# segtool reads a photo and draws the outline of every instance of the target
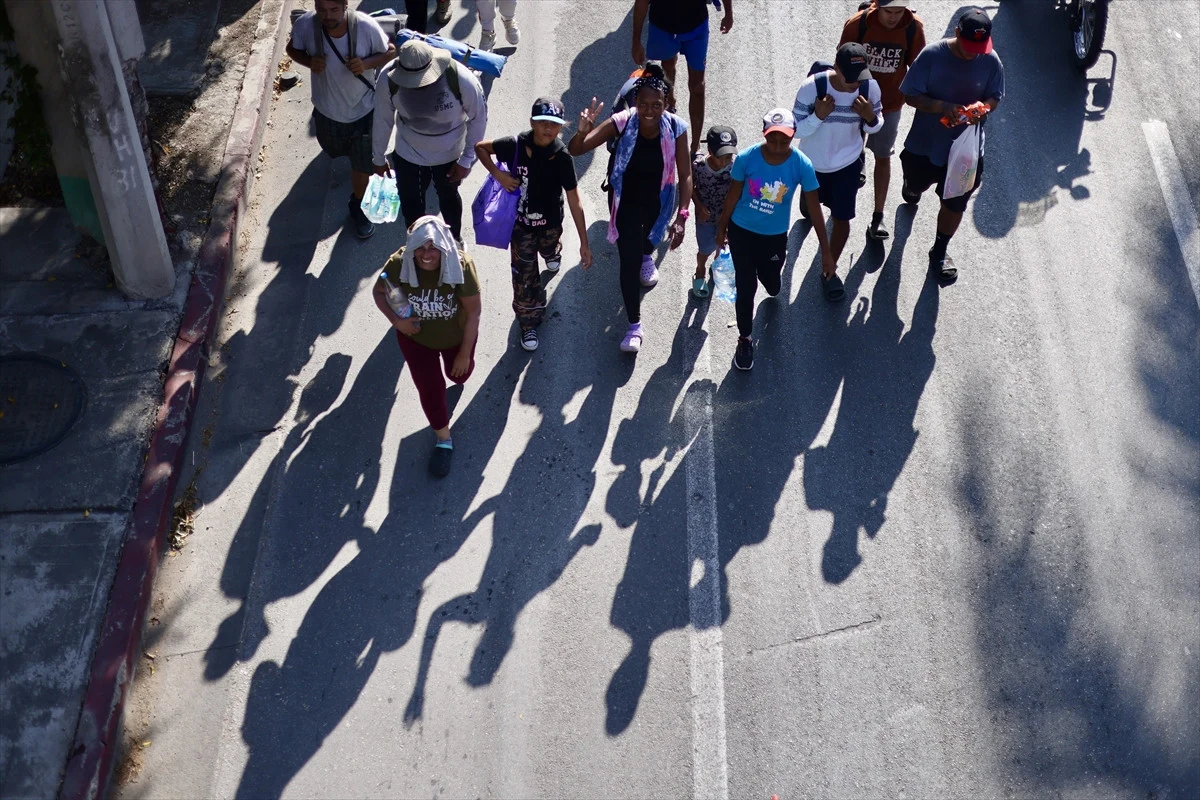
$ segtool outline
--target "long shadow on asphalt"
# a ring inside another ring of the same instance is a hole
[[[505,429],[512,390],[527,359],[510,350],[488,374],[473,401],[455,421],[456,458],[452,475],[439,483],[425,472],[432,434],[424,429],[404,439],[399,447],[387,516],[376,532],[364,526],[363,515],[379,474],[363,472],[378,468],[383,425],[394,402],[394,388],[401,355],[389,331],[365,365],[345,403],[317,424],[311,436],[326,448],[307,447],[292,461],[288,497],[281,498],[293,519],[278,527],[281,533],[270,542],[264,559],[273,585],[264,589],[265,596],[285,596],[327,568],[331,559],[349,540],[357,543],[357,553],[317,592],[281,665],[269,659],[258,666],[252,679],[242,731],[250,756],[236,794],[241,798],[277,797],[354,705],[382,654],[400,648],[412,637],[424,582],[439,564],[454,555],[475,526],[465,520],[483,480],[483,470]]]
[[[818,270],[804,271],[796,304],[786,306],[797,258],[807,227],[802,223],[790,242],[782,293],[761,303],[755,320],[757,343],[754,371],[745,374],[729,366],[711,401],[719,542],[717,574],[704,573],[704,581],[719,580],[720,615],[712,624],[723,624],[730,614],[726,567],[741,549],[765,541],[797,459],[811,444],[829,412],[840,382],[845,343],[841,316],[821,306]],[[692,382],[675,415],[671,414],[701,346],[703,316],[689,308],[678,328],[669,360],[649,379],[634,417],[622,424],[613,446],[613,461],[625,468],[610,490],[607,509],[621,525],[635,525],[626,569],[615,593],[610,623],[631,638],[630,650],[611,678],[606,694],[606,732],[613,736],[622,734],[634,720],[648,679],[653,644],[660,635],[689,625],[690,564],[686,521],[689,502],[686,459],[700,457],[689,450],[664,485],[662,466],[651,473],[646,494],[639,494],[645,465],[665,455],[669,459],[697,435],[684,414],[689,404],[704,403],[715,388],[707,381]]]
[[[813,448],[805,454],[804,485],[808,508],[833,512],[833,528],[823,550],[822,575],[830,583],[842,583],[863,560],[858,550],[859,530],[873,538],[885,523],[888,495],[912,451],[919,433],[912,427],[919,402],[936,361],[932,346],[938,312],[939,286],[921,269],[924,284],[907,331],[899,316],[897,306],[904,249],[911,231],[913,214],[909,205],[897,210],[891,247],[870,298],[860,296],[843,336],[843,374],[842,393],[834,428],[827,446]],[[873,243],[850,271],[846,283],[847,297],[854,297],[866,272],[878,269],[882,248]]]
[[[591,42],[579,51],[570,66],[570,85],[561,97],[569,120],[576,120],[580,111],[588,108],[593,96],[605,104],[599,118],[604,121],[609,116],[613,99],[636,66],[631,59],[632,25],[632,9],[617,29]],[[607,152],[602,148],[574,158],[578,176],[585,176],[594,156],[607,160]],[[587,21],[580,21],[577,28],[581,30],[602,30],[608,23],[589,26]],[[578,14],[590,13],[584,4],[577,7]],[[595,191],[596,185],[580,188],[589,192]]]
[[[1085,118],[1098,119],[1094,103],[1089,114],[1088,79],[1071,64],[1068,13],[1054,4],[1003,1],[993,12],[993,38],[1005,69],[1005,96],[996,115],[986,123],[985,173],[973,203],[972,215],[978,232],[991,239],[1004,237],[1014,226],[1038,224],[1054,204],[1083,200],[1091,196],[1085,181],[1091,170],[1091,152],[1080,146]],[[954,35],[952,23],[946,35]]]
[[[512,464],[505,487],[482,504],[461,524],[468,530],[493,513],[491,549],[477,587],[444,603],[432,613],[425,633],[416,683],[405,712],[405,724],[410,726],[423,715],[426,686],[438,637],[446,623],[480,625],[484,629],[467,669],[466,684],[477,687],[491,683],[512,646],[518,616],[533,598],[552,585],[582,548],[597,542],[602,525],[583,516],[596,486],[600,454],[606,439],[617,391],[629,381],[636,362],[610,346],[597,351],[585,333],[622,325],[622,313],[616,299],[590,303],[598,310],[586,312],[584,336],[553,339],[547,358],[532,365],[519,395],[520,402],[540,408],[543,418],[523,451]],[[558,291],[568,294],[584,294],[582,269],[565,269]],[[586,392],[582,405],[576,408],[579,396]],[[587,278],[593,283],[600,276],[593,274]]]
[[[322,231],[325,195],[330,179],[330,160],[319,154],[309,163],[271,217],[261,262],[278,264],[277,272],[259,295],[254,312],[255,324],[249,331],[237,330],[222,347],[221,358],[225,368],[220,393],[221,427],[199,486],[203,501],[216,497],[236,482],[264,439],[279,429],[299,387],[298,376],[308,360],[318,338],[334,334],[344,322],[348,305],[379,265],[358,256],[362,245],[346,230],[339,231],[327,264],[315,276],[310,269]],[[230,547],[220,580],[225,595],[244,600],[256,560],[264,518],[294,448],[304,441],[305,422],[324,410],[317,401],[330,404],[338,393],[317,386],[311,399],[303,401],[287,443],[255,489],[253,501]],[[236,661],[245,606],[222,624],[206,656],[206,677],[211,680],[221,677]],[[229,293],[241,291],[241,283],[254,281],[253,274],[241,275]],[[336,378],[326,365],[318,379],[323,384]],[[323,564],[307,577],[314,580],[324,568]],[[297,574],[294,592],[304,589]]]

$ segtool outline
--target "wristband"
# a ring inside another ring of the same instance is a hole
[[[682,209],[678,210],[677,215],[684,220],[690,219],[690,211],[687,207]]]

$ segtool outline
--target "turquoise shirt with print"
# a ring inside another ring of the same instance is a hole
[[[771,165],[766,162],[761,154],[762,142],[740,152],[734,162],[731,173],[732,179],[744,183],[741,195],[732,215],[732,221],[745,230],[764,235],[775,235],[787,233],[791,220],[791,210],[797,187],[804,191],[816,191],[819,185],[815,170],[809,158],[795,148],[791,148],[789,156],[781,165]]]

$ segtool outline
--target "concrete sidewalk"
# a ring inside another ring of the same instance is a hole
[[[178,472],[184,461],[195,399],[233,256],[238,220],[253,171],[290,2],[286,0],[224,0],[201,20],[185,0],[155,0],[142,20],[147,46],[146,83],[153,93],[200,92],[194,104],[212,138],[211,152],[197,155],[214,163],[215,196],[206,229],[182,228],[172,247],[177,274],[176,292],[160,301],[131,301],[114,290],[103,256],[82,244],[63,209],[0,209],[0,792],[3,798],[100,797],[109,784],[118,750],[126,691],[138,658],[150,589],[168,532]],[[250,30],[243,49],[214,70],[209,47],[224,34],[216,21],[233,17]]]

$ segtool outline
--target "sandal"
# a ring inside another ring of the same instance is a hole
[[[836,272],[827,277],[822,275],[823,290],[826,300],[832,303],[840,301],[844,298],[845,294],[843,281]]]
[[[957,269],[952,258],[946,256],[941,259],[936,259],[931,255],[929,267],[931,271],[935,276],[940,286],[948,286],[956,282],[958,275]]]
[[[710,295],[710,288],[706,279],[699,277],[693,279],[692,292],[693,296],[700,300],[707,299]]]

